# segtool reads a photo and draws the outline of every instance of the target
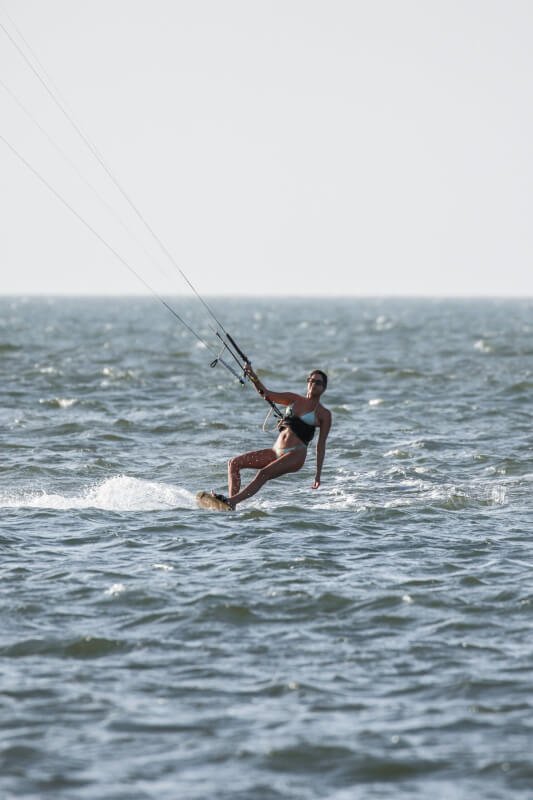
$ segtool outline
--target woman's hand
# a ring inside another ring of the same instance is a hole
[[[265,388],[263,385],[249,362],[244,365],[244,371],[246,375],[252,382],[256,390],[260,395],[264,396],[265,392]]]
[[[253,369],[251,364],[250,362],[246,362],[244,366],[244,371],[245,375],[255,382],[258,378],[258,377]]]
[[[319,488],[321,483],[320,479],[315,479],[314,483],[313,483],[311,488],[313,489],[317,489]]]

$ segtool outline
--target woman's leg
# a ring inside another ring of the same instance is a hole
[[[233,458],[228,462],[228,487],[229,497],[231,497],[239,492],[241,484],[240,475],[240,470],[245,468],[260,469],[266,466],[276,459],[276,455],[272,449],[264,449],[257,451],[252,451]]]
[[[244,500],[252,496],[268,481],[272,479],[288,473],[297,471],[304,465],[306,454],[305,448],[299,449],[285,454],[276,459],[273,451],[270,451],[275,458],[260,468],[250,483],[243,490],[230,495],[230,502],[233,507]]]

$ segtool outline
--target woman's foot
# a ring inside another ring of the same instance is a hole
[[[232,503],[230,499],[223,495],[212,490],[211,494],[214,498],[228,506],[231,510],[235,510],[235,505],[233,504]]]

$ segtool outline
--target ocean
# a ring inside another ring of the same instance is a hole
[[[270,483],[231,514],[197,509],[194,495],[201,489],[226,491],[226,460],[239,452],[270,446],[275,436],[267,405],[249,386],[243,387],[221,366],[210,368],[213,355],[154,298],[22,298],[0,298],[1,444],[0,520],[1,674],[0,798],[72,800],[428,800],[531,800],[533,796],[533,428],[533,300],[315,299],[209,299],[268,387],[305,393],[305,375],[317,367],[329,373],[329,387],[322,401],[334,414],[321,487],[312,491],[314,452],[300,472]],[[180,315],[212,342],[211,319],[194,297],[171,300]]]

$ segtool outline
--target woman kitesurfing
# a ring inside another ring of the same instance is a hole
[[[216,325],[215,335],[223,343],[223,351],[212,361],[211,366],[220,363],[243,384],[248,377],[262,397],[269,403],[278,418],[278,436],[272,447],[245,453],[230,459],[228,466],[228,497],[213,493],[201,492],[196,496],[200,505],[223,510],[232,510],[243,501],[253,496],[267,481],[301,469],[306,459],[308,446],[318,427],[317,456],[314,489],[320,486],[327,437],[331,426],[331,413],[319,402],[327,386],[327,375],[320,370],[313,370],[307,380],[307,391],[305,395],[288,392],[277,392],[266,388],[253,369],[249,360],[223,326],[209,305],[196,289],[166,246],[118,180],[95,146],[80,127],[58,95],[25,37],[18,32],[18,40],[0,20],[0,27],[61,114],[68,122],[100,167],[106,180],[111,182],[134,215],[158,246],[161,255],[177,270]],[[11,152],[51,193],[72,214],[107,248],[205,348],[215,352],[214,347],[177,312],[169,300],[164,298],[144,275],[142,269],[133,265],[83,213],[76,207],[77,203],[67,198],[0,132],[0,140]],[[84,176],[63,149],[10,89],[0,82],[15,102],[37,127],[107,210],[114,212],[95,185]],[[256,476],[241,490],[241,471],[245,469],[257,469]],[[118,213],[113,215],[130,236],[139,243],[139,239]],[[240,375],[232,363],[221,357],[227,353],[238,364]],[[285,407],[285,415],[277,408],[276,402]],[[146,256],[151,254],[143,246]],[[161,266],[156,258],[156,266]]]
[[[256,494],[265,483],[280,476],[300,470],[305,462],[309,445],[318,427],[319,433],[316,448],[316,465],[315,478],[311,488],[316,489],[321,485],[321,474],[325,456],[326,440],[330,430],[332,417],[331,412],[321,404],[321,398],[327,387],[327,376],[322,370],[312,370],[307,379],[307,391],[305,396],[290,392],[281,392],[273,391],[265,387],[248,361],[245,366],[245,373],[252,382],[259,394],[272,405],[278,403],[286,408],[278,424],[279,435],[271,448],[251,451],[232,458],[228,463],[228,497],[215,493],[200,493],[198,499],[201,504],[216,508],[232,510],[240,503]],[[256,476],[241,490],[241,473],[242,469],[257,469]]]

